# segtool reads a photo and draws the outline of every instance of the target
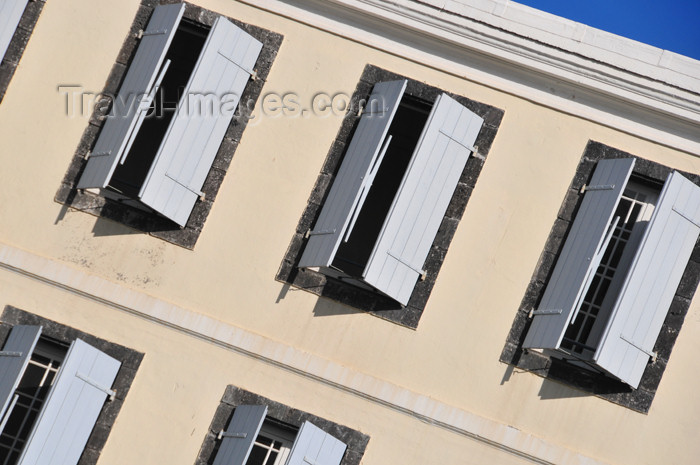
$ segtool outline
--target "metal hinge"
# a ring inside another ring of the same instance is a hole
[[[160,30],[150,31],[139,30],[137,34],[136,33],[136,38],[140,39],[145,36],[166,34],[170,31],[167,29],[158,29]]]
[[[327,230],[323,230],[313,231],[310,229],[305,233],[305,238],[309,238],[311,236],[316,235],[320,235],[335,234],[336,230],[337,229]]]
[[[98,383],[87,376],[77,372],[75,376],[88,384],[103,392],[108,395],[110,400],[113,401],[116,395],[116,391],[110,389]]]
[[[390,252],[387,252],[388,255],[395,259],[399,262],[416,272],[420,275],[420,280],[424,280],[427,274],[427,272],[406,262],[397,256],[397,255]]]
[[[653,362],[656,362],[657,356],[658,354],[655,352],[650,352],[644,349],[621,334],[620,337],[621,339],[647,355],[652,358]]]
[[[545,309],[537,310],[531,309],[528,315],[529,319],[536,315],[554,315],[561,314],[563,310],[561,309]]]
[[[580,192],[582,194],[587,191],[613,190],[615,187],[614,183],[610,185],[595,185],[591,186],[583,185]]]
[[[22,352],[10,351],[0,351],[0,356],[15,357],[20,357],[22,356]]]
[[[111,155],[111,150],[104,152],[89,152],[85,155],[85,159],[107,156]]]
[[[240,433],[229,433],[222,430],[221,430],[218,435],[218,439],[220,440],[225,437],[236,438],[238,438],[243,439],[247,437],[247,433],[244,432]]]

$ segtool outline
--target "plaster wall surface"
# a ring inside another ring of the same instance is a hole
[[[693,302],[649,414],[644,415],[528,373],[511,372],[498,359],[515,314],[585,146],[590,139],[681,170],[700,173],[699,158],[504,93],[468,75],[458,77],[235,1],[199,0],[199,6],[284,35],[284,39],[261,95],[294,93],[307,108],[316,93],[351,95],[365,65],[370,63],[504,110],[505,116],[445,260],[417,330],[407,329],[273,280],[343,116],[274,116],[258,113],[245,132],[193,252],[114,223],[65,208],[52,200],[88,121],[89,113],[68,117],[61,86],[76,85],[95,93],[101,90],[140,3],[135,0],[64,0],[47,2],[0,108],[0,243],[161,300],[339,364],[355,373],[370,375],[604,462],[624,464],[691,463],[700,452],[695,436],[700,420],[700,404],[690,392],[696,380],[700,309]],[[359,430],[371,436],[364,464],[406,463],[517,463],[517,458],[444,429],[432,428],[401,414],[129,314],[120,313],[1,269],[2,301],[145,353],[145,358],[99,463],[192,463],[225,385],[233,384]]]

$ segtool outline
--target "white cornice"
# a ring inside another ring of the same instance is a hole
[[[577,116],[581,117],[675,148],[700,156],[700,62],[560,18],[505,0],[465,0],[461,1],[425,0],[421,2],[406,0],[239,0],[245,3],[352,40]]]

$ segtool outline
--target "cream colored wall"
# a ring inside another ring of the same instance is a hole
[[[691,392],[698,366],[696,358],[700,311],[693,303],[649,414],[643,415],[527,373],[511,372],[498,359],[515,314],[586,143],[590,138],[675,168],[699,173],[698,159],[501,92],[484,84],[462,79],[233,1],[200,0],[200,6],[285,35],[262,93],[295,93],[306,103],[318,92],[351,94],[367,62],[505,110],[505,116],[416,332],[296,289],[288,290],[273,280],[341,120],[335,117],[265,118],[247,128],[194,251],[189,251],[81,212],[66,211],[52,200],[87,123],[87,118],[66,118],[59,85],[78,84],[89,90],[101,90],[138,6],[138,0],[64,0],[48,1],[0,108],[0,159],[6,167],[0,175],[0,241],[297,348],[537,436],[592,457],[617,464],[690,463],[700,452],[694,433],[699,428],[700,406]],[[424,425],[373,405],[130,316],[103,309],[4,273],[2,301],[147,353],[146,358],[100,463],[192,463],[225,385],[234,384],[371,434],[365,464],[460,463],[466,450],[476,463],[508,463],[508,456],[460,436]],[[431,440],[445,447],[425,450]]]

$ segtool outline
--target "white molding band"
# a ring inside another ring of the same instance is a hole
[[[400,0],[238,0],[251,6],[453,75],[655,142],[700,156],[700,62],[541,12],[506,0],[418,1]]]
[[[10,246],[0,244],[0,268],[114,309],[128,313],[262,362],[412,417],[422,422],[434,425],[534,463],[551,465],[556,464],[604,465],[599,461],[509,426],[444,403],[373,376],[352,370],[340,364],[164,301],[59,263]]]

